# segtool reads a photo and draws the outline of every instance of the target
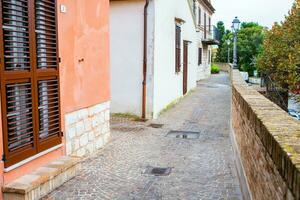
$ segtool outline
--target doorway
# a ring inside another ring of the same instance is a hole
[[[183,94],[184,96],[187,92],[188,78],[188,76],[188,48],[189,42],[187,41],[183,41],[184,48],[183,55],[184,53],[183,58]]]

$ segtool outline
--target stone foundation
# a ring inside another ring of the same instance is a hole
[[[66,148],[66,154],[74,156],[88,156],[101,148],[109,141],[110,133],[109,123],[110,117],[110,102],[106,102],[87,108],[83,109],[70,113],[65,116],[65,126]]]

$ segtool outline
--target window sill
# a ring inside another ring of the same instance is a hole
[[[64,145],[62,144],[60,144],[58,145],[37,154],[22,161],[11,166],[7,168],[4,168],[3,172],[4,171],[6,173],[11,171],[34,160],[42,156],[47,154],[60,148]]]

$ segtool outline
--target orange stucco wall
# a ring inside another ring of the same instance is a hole
[[[64,118],[65,114],[103,102],[109,101],[110,97],[109,74],[109,25],[108,21],[109,17],[109,0],[58,0],[58,27],[59,49],[59,54],[61,58],[60,68],[61,98],[62,126],[64,129]],[[64,147],[53,152],[49,153],[14,170],[7,173],[3,172],[4,166],[2,160],[0,163],[0,186],[15,179],[24,174],[64,154]],[[66,5],[67,13],[60,13],[60,5]],[[3,150],[2,135],[0,137],[0,155],[2,155]],[[2,132],[1,119],[0,121],[0,131]]]
[[[61,61],[60,67],[61,89],[61,100],[62,112],[66,113],[83,108],[104,102],[109,100],[109,42],[109,26],[108,22],[109,14],[109,0],[59,0],[59,5],[66,5],[67,9],[67,13],[60,13],[58,22],[59,28],[59,46]]]

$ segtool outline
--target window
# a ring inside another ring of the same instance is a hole
[[[211,61],[211,50],[209,50],[208,53],[208,62],[210,65]]]
[[[57,46],[56,11],[56,0],[29,0],[25,1],[17,0],[0,0],[2,10],[0,22],[1,27],[0,32],[0,46],[1,52],[0,56],[1,60],[0,68],[1,76],[1,97],[4,151],[5,159],[5,167],[8,167],[27,158],[61,143],[60,120],[58,59]]]
[[[204,39],[208,38],[207,37],[207,20],[206,13],[204,13]]]
[[[211,34],[211,17],[209,17],[209,31]]]
[[[202,18],[201,20],[202,11],[201,13],[201,8],[198,8],[198,25],[201,26],[202,21],[201,23]]]
[[[198,65],[201,65],[202,63],[202,48],[198,48]]]
[[[196,19],[196,6],[197,8],[196,4],[196,0],[193,0],[193,14],[195,17]]]
[[[175,42],[176,46],[175,55],[175,72],[180,72],[181,70],[181,28],[177,23],[176,25],[176,31]]]

